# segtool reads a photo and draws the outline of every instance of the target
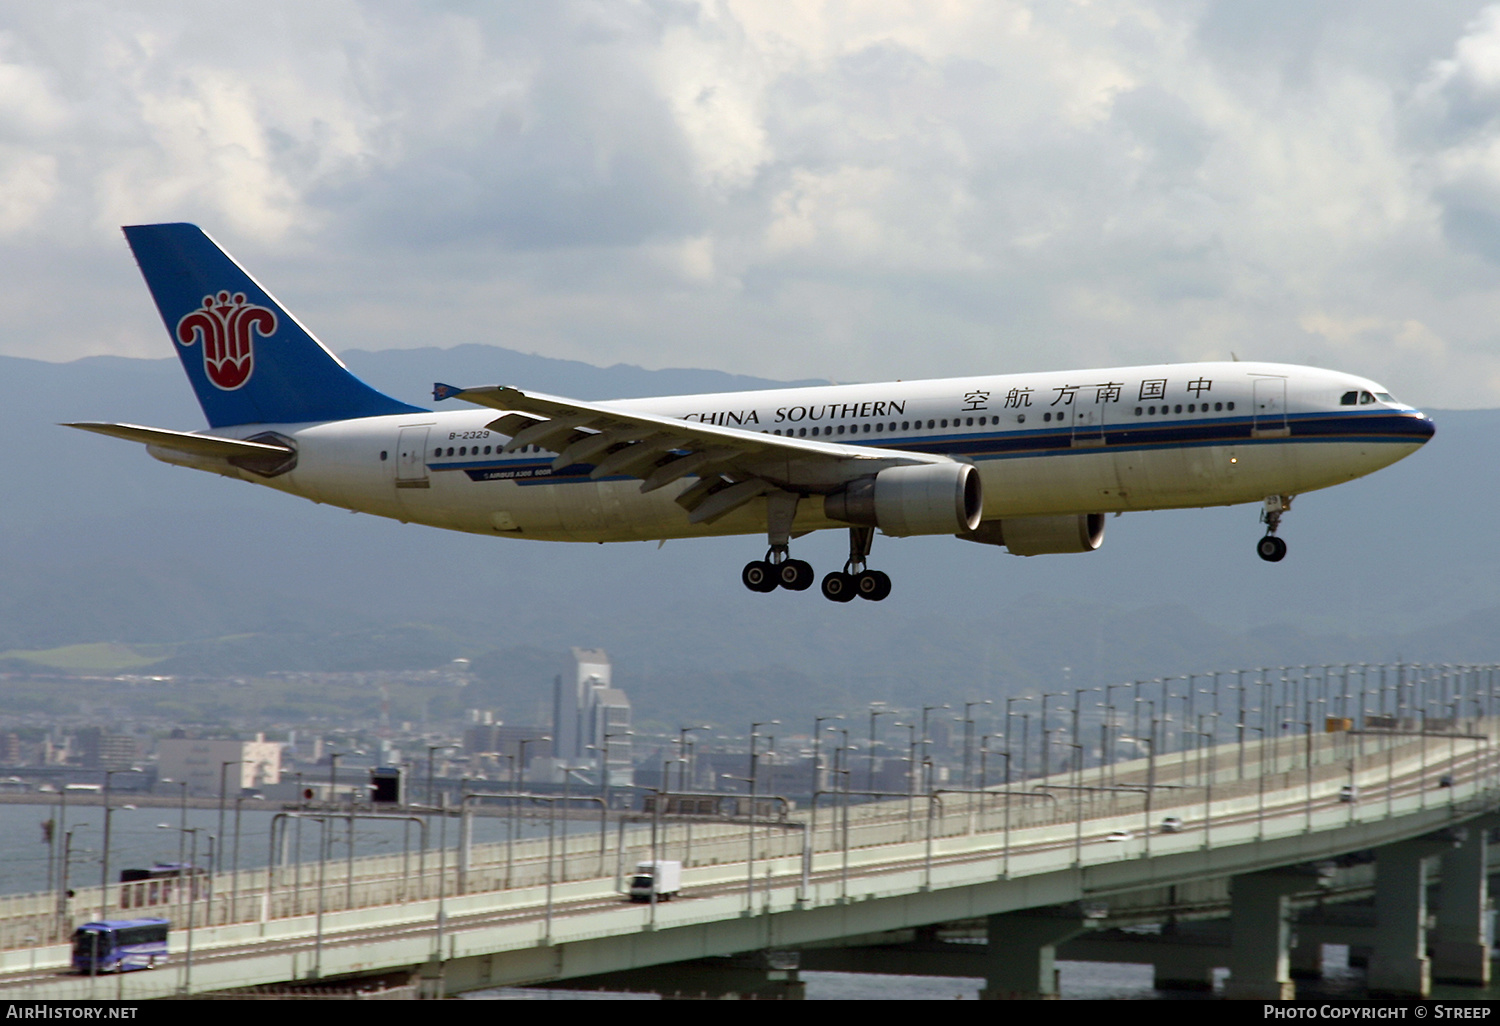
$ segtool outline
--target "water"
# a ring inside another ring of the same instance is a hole
[[[129,807],[129,796],[121,796],[111,815],[110,877],[118,881],[120,869],[178,861],[180,850],[190,860],[193,836],[180,833],[184,817],[179,806]],[[0,895],[47,890],[49,846],[45,842],[41,822],[59,817],[58,805],[0,804]],[[69,883],[76,886],[96,885],[100,878],[103,843],[103,806],[69,803],[63,829],[72,832]],[[383,822],[355,820],[353,856],[400,854],[407,843],[414,854],[421,846],[420,830],[401,821]],[[239,868],[254,869],[268,864],[270,821],[281,808],[244,804],[240,819]],[[208,865],[209,835],[219,834],[218,809],[188,808],[185,826],[199,830],[197,864]],[[477,844],[505,841],[509,821],[499,817],[474,816],[472,840]],[[235,860],[233,805],[225,810],[221,865],[228,870]],[[335,818],[330,827],[333,859],[349,855],[347,821]],[[316,822],[303,822],[301,859],[315,860],[321,828]],[[523,821],[520,837],[546,836],[546,819]],[[597,834],[597,825],[575,820],[568,825],[573,836]],[[447,845],[452,848],[459,840],[458,822],[455,816],[447,822]],[[441,823],[430,823],[430,846],[435,849],[441,836]]]

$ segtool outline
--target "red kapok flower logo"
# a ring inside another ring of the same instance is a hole
[[[205,296],[201,307],[181,318],[176,328],[176,338],[185,348],[202,341],[205,372],[212,383],[221,390],[235,390],[244,385],[252,375],[254,355],[253,336],[269,337],[275,332],[277,324],[275,313],[267,308],[247,303],[245,294],[221,291],[214,295]]]

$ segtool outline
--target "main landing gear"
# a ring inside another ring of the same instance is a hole
[[[1287,545],[1285,541],[1276,536],[1283,514],[1289,511],[1294,496],[1273,495],[1265,498],[1260,520],[1267,525],[1266,534],[1257,543],[1257,553],[1261,559],[1270,562],[1280,562],[1287,554]]]
[[[772,545],[764,560],[747,563],[742,572],[742,582],[752,591],[765,593],[780,587],[795,591],[808,590],[815,578],[815,573],[811,565],[805,561],[790,558],[786,546]]]
[[[830,573],[823,578],[821,589],[825,597],[834,602],[849,602],[857,596],[872,601],[882,601],[892,590],[891,578],[884,572],[867,568],[866,563],[873,541],[874,528],[866,527],[850,528],[850,556],[842,571]],[[750,591],[768,593],[779,587],[795,592],[810,589],[816,574],[809,563],[789,557],[788,544],[777,544],[774,538],[764,560],[747,563],[742,571],[742,581]]]
[[[888,597],[892,588],[891,579],[884,572],[867,568],[866,562],[873,543],[874,527],[853,527],[849,529],[850,535],[850,555],[842,571],[832,572],[824,577],[821,587],[825,597],[834,602],[849,602],[856,596],[872,601],[880,601]]]

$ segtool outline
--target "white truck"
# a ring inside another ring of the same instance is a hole
[[[630,899],[634,902],[650,902],[654,893],[657,901],[666,901],[676,896],[680,892],[682,863],[671,859],[639,862],[631,878],[629,890]]]

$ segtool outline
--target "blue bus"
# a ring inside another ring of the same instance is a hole
[[[72,962],[75,971],[87,975],[152,968],[167,959],[169,920],[155,918],[97,921],[83,924],[74,932]]]

